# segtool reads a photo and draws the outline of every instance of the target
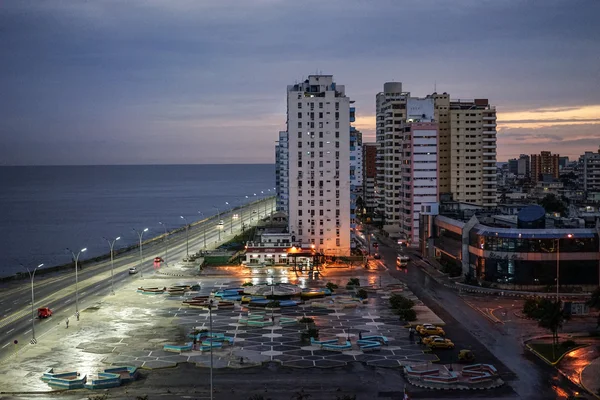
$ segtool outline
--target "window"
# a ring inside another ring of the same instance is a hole
[[[340,245],[340,239],[338,238],[336,238],[336,246],[339,247]]]
[[[335,122],[335,128],[338,129],[339,129],[339,122]]]
[[[321,132],[323,131],[319,132],[319,138],[323,138],[323,132]]]
[[[298,132],[298,139],[301,139],[302,137],[302,132]]]
[[[319,241],[319,242],[322,246],[324,243],[324,239],[321,238]]]
[[[339,148],[339,141],[336,141],[335,143],[335,147],[338,148]]]
[[[302,118],[302,113],[300,112],[298,112],[298,118]]]
[[[319,148],[323,148],[323,142],[321,141],[319,141]]]
[[[338,120],[339,120],[339,112],[336,112],[335,115],[335,119]]]
[[[298,235],[302,235],[303,233],[303,232],[302,228],[298,228]]]
[[[323,118],[323,112],[319,112],[318,116],[319,118]]]
[[[319,108],[322,109],[323,108],[323,104],[321,101],[319,104]]]
[[[298,200],[298,206],[301,207],[302,205],[302,200]]]
[[[336,102],[335,105],[335,109],[338,110],[339,110],[339,102]]]
[[[302,166],[302,161],[298,161],[298,167],[301,168]]]
[[[323,128],[323,122],[319,122],[319,128]]]
[[[335,132],[335,138],[339,138],[339,132]]]
[[[302,128],[302,122],[298,122],[298,128]]]
[[[323,212],[322,208],[320,211],[319,209],[319,215],[322,216],[324,215]]]
[[[298,109],[302,109],[302,103],[300,102],[298,102],[298,108],[297,106]]]
[[[298,147],[297,145],[298,148],[302,148],[302,142],[300,141],[298,141]]]

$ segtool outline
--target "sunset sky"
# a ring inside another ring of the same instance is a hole
[[[248,163],[273,163],[277,131],[286,129],[285,87],[316,72],[332,74],[356,103],[358,128],[364,132],[366,141],[374,141],[375,96],[387,81],[399,81],[415,96],[424,96],[434,91],[450,93],[453,99],[488,98],[498,109],[498,161],[547,149],[574,159],[585,151],[598,151],[600,137],[600,1],[442,0],[300,0],[180,0],[74,1],[4,0],[0,5],[0,165]]]

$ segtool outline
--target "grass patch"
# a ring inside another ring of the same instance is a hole
[[[561,343],[557,345],[554,351],[554,358],[553,355],[553,345],[550,343],[530,343],[529,346],[543,357],[548,361],[553,364],[557,363],[564,355],[572,350],[581,346],[574,342],[570,341],[569,343]]]

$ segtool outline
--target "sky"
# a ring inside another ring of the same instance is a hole
[[[286,128],[286,86],[318,72],[332,75],[356,104],[358,126],[367,141],[374,141],[375,97],[386,81],[400,81],[413,96],[424,96],[434,91],[450,93],[452,99],[488,98],[498,111],[498,161],[546,150],[576,158],[586,151],[597,151],[600,143],[600,5],[599,0],[301,0],[120,0],[1,0],[0,5],[0,165],[274,163],[274,147],[279,131]]]

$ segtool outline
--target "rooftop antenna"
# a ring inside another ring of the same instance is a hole
[[[437,93],[437,83],[438,82],[434,81],[434,93]]]

